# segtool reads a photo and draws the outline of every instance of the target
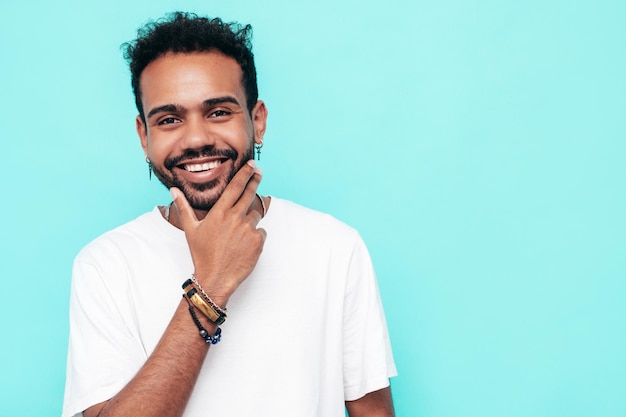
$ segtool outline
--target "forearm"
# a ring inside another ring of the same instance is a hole
[[[368,393],[363,397],[353,401],[346,401],[346,408],[350,417],[393,417],[395,416],[390,386],[380,390]]]
[[[170,416],[181,416],[192,392],[209,347],[199,335],[198,330],[189,314],[187,303],[181,297],[181,302],[155,349],[146,362],[131,381],[116,395],[108,401],[96,405],[84,411],[84,417],[108,417],[138,415],[146,417]],[[212,334],[216,330],[216,326],[205,319],[201,318],[203,326]]]

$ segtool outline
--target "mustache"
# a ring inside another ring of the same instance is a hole
[[[168,170],[170,170],[181,163],[182,161],[201,158],[204,157],[223,157],[231,159],[234,161],[238,159],[238,152],[232,149],[216,149],[210,146],[206,146],[198,150],[189,149],[179,156],[168,158],[164,161],[164,167]]]

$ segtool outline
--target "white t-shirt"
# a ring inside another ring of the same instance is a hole
[[[384,315],[372,266],[367,250],[356,231],[328,215],[273,197],[270,209],[258,225],[268,231],[263,252],[254,270],[229,299],[227,322],[222,325],[222,341],[210,349],[184,415],[188,417],[211,415],[222,417],[344,416],[344,401],[357,399],[369,392],[389,386],[388,378],[396,375]],[[63,417],[70,417],[93,405],[111,398],[125,386],[149,357],[167,326],[181,298],[181,285],[194,270],[184,233],[167,222],[156,209],[99,237],[84,248],[75,259],[70,306],[70,335]]]

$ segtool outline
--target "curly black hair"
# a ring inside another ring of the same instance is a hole
[[[252,31],[251,25],[242,25],[238,23],[226,23],[218,18],[212,18],[200,17],[193,13],[179,12],[174,12],[158,20],[149,22],[137,31],[137,39],[123,44],[124,57],[129,64],[131,75],[131,82],[137,108],[142,119],[145,124],[145,116],[141,99],[140,76],[144,69],[152,62],[161,56],[168,53],[183,53],[217,51],[236,60],[242,70],[242,83],[246,96],[246,103],[250,113],[258,99],[258,91],[255,66],[251,43]]]

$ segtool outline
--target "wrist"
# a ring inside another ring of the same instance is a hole
[[[236,288],[232,288],[225,283],[223,278],[197,270],[192,275],[192,279],[197,286],[206,297],[211,299],[219,308],[226,310],[227,303],[231,295],[235,292]]]

